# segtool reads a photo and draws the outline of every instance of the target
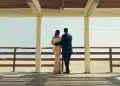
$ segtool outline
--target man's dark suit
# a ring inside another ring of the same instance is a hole
[[[61,43],[62,47],[62,58],[64,61],[66,68],[66,73],[67,73],[71,72],[69,70],[69,63],[72,52],[72,36],[68,33],[66,33],[62,35],[62,39]]]
[[[66,73],[67,73],[71,72],[69,70],[69,64],[70,58],[72,54],[72,36],[68,33],[66,33],[62,35],[62,39],[61,42],[57,43],[54,44],[57,45],[61,45],[62,47],[62,60],[64,61],[66,68]]]
[[[72,36],[68,33],[66,33],[62,35],[62,42],[61,40],[62,44],[62,50],[63,60],[65,61],[69,61],[70,59],[70,57],[72,53]]]

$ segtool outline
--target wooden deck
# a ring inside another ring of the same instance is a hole
[[[59,74],[43,73],[26,73],[20,72],[16,72],[14,73],[0,73],[0,86],[11,86],[9,85],[14,86],[120,86],[120,74],[111,73],[97,74],[73,74],[75,73],[71,74],[67,75],[68,74]]]

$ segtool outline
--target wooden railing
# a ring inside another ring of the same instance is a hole
[[[4,50],[8,49],[7,50],[11,49],[15,51],[11,52],[0,52],[0,55],[13,55],[13,58],[9,58],[5,59],[0,57],[0,61],[13,61],[13,64],[0,64],[0,67],[13,67],[13,72],[15,71],[15,67],[35,67],[35,64],[16,64],[16,61],[35,61],[35,58],[16,58],[17,55],[35,55],[35,52],[17,52],[18,49],[26,49],[30,50],[30,49],[34,50],[37,48],[33,47],[0,47],[0,49],[6,49]],[[100,61],[109,61],[110,67],[110,72],[113,72],[113,67],[120,67],[120,65],[114,64],[113,65],[112,61],[120,61],[120,58],[112,58],[112,55],[120,55],[120,52],[113,52],[113,49],[120,49],[120,47],[90,47],[90,49],[106,49],[110,51],[104,52],[90,52],[91,55],[109,55],[109,58],[91,58],[91,60]],[[55,65],[53,64],[41,64],[42,67],[52,67]],[[47,61],[54,61],[54,58],[43,58],[40,60]],[[42,55],[53,55],[53,52],[41,52]],[[71,60],[77,61],[81,60],[80,61],[84,60],[84,58],[72,58],[71,56]],[[73,52],[73,55],[84,55],[84,52]],[[84,49],[84,47],[73,47],[73,49]],[[41,49],[52,49],[52,47],[44,47]]]

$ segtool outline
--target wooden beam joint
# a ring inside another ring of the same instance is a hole
[[[27,2],[29,6],[32,10],[33,12],[37,14],[37,16],[41,16],[41,8],[40,4],[38,0],[27,0]]]
[[[86,17],[91,15],[94,9],[98,6],[99,2],[99,0],[88,0],[88,1],[85,8],[84,16]]]

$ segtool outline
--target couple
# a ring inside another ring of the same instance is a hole
[[[55,56],[54,68],[53,72],[56,73],[62,73],[62,66],[60,60],[61,50],[62,48],[62,60],[63,60],[65,64],[65,69],[67,70],[63,73],[65,73],[69,74],[70,72],[69,67],[69,63],[72,52],[72,36],[68,33],[68,29],[66,28],[64,28],[64,33],[61,38],[59,35],[60,35],[60,31],[58,30],[56,30],[55,34],[52,40],[54,54]]]

